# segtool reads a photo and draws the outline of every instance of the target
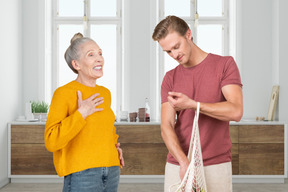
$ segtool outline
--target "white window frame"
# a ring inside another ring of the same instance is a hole
[[[52,29],[52,59],[51,82],[51,95],[53,95],[53,92],[58,88],[59,84],[59,65],[58,60],[59,62],[59,57],[63,57],[63,55],[59,55],[58,45],[59,43],[58,26],[62,24],[82,24],[84,28],[84,21],[87,20],[87,30],[84,29],[84,36],[90,37],[90,26],[95,24],[99,25],[104,24],[115,24],[117,27],[117,32],[116,42],[117,46],[116,51],[117,49],[116,62],[116,75],[117,73],[116,92],[116,109],[118,109],[121,104],[123,96],[122,89],[123,60],[122,53],[123,48],[122,47],[123,38],[122,35],[122,9],[123,5],[122,4],[122,0],[116,0],[117,5],[116,16],[114,17],[91,17],[89,9],[90,0],[84,0],[84,14],[86,14],[86,19],[84,16],[78,17],[62,17],[58,16],[58,0],[52,0],[52,17],[51,21]]]

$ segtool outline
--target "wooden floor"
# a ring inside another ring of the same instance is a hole
[[[0,192],[61,192],[62,190],[62,184],[30,184],[24,183],[26,184],[18,183],[11,183],[0,189]],[[233,192],[288,192],[288,181],[287,178],[284,184],[233,184]],[[163,192],[163,184],[121,184],[120,183],[118,192]]]

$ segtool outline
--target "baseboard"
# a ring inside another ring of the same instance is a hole
[[[267,175],[263,176],[259,175],[255,176],[249,175],[233,175],[232,178],[232,183],[284,183],[285,181],[286,176],[280,176],[270,175],[272,176]],[[26,176],[21,175],[23,176],[12,176],[11,179],[11,183],[63,183],[63,177],[58,177],[57,175],[53,176],[41,175]],[[120,183],[164,183],[164,175],[120,175]],[[8,180],[1,183],[3,186],[10,182]]]
[[[53,176],[41,175],[35,176],[37,175],[29,176],[25,175],[27,176],[12,176],[11,181],[11,183],[63,183],[63,177]],[[164,183],[164,175],[120,175],[120,183]]]
[[[120,178],[120,183],[164,183],[164,175],[121,175]]]
[[[20,175],[22,176],[18,175],[17,176],[13,175],[12,177],[11,175],[11,183],[63,183],[63,177],[60,177],[56,175]]]
[[[6,179],[0,180],[0,188],[2,188],[3,187],[9,183],[10,183],[10,181],[7,177]]]
[[[278,175],[233,175],[232,178],[232,183],[285,183],[285,178],[287,178],[286,176]]]

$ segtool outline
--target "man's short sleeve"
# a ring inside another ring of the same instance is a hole
[[[168,92],[172,91],[172,82],[171,77],[169,73],[166,73],[163,79],[161,87],[161,104],[166,103],[164,102],[168,102]]]
[[[225,86],[226,85],[233,84],[240,85],[238,86],[242,87],[241,79],[239,71],[235,61],[234,61],[233,57],[228,57],[228,58],[224,66],[221,82],[221,87]]]

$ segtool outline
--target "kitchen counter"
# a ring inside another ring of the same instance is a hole
[[[262,182],[266,180],[268,182],[283,182],[287,175],[287,124],[277,121],[241,121],[239,122],[230,122],[230,133],[232,144],[232,160],[233,182]],[[167,153],[167,149],[161,137],[160,122],[115,122],[115,126],[118,134],[120,143],[125,155],[125,167],[121,172],[121,178],[129,178],[127,182],[136,179],[138,182],[144,178],[150,182],[161,176],[160,181],[162,181],[163,177]],[[44,138],[45,122],[25,122],[13,121],[8,124],[8,149],[9,153],[8,158],[9,167],[8,168],[8,176],[13,180],[21,179],[38,178],[39,176],[45,180],[50,177],[57,178],[54,168],[52,154],[45,149]]]

